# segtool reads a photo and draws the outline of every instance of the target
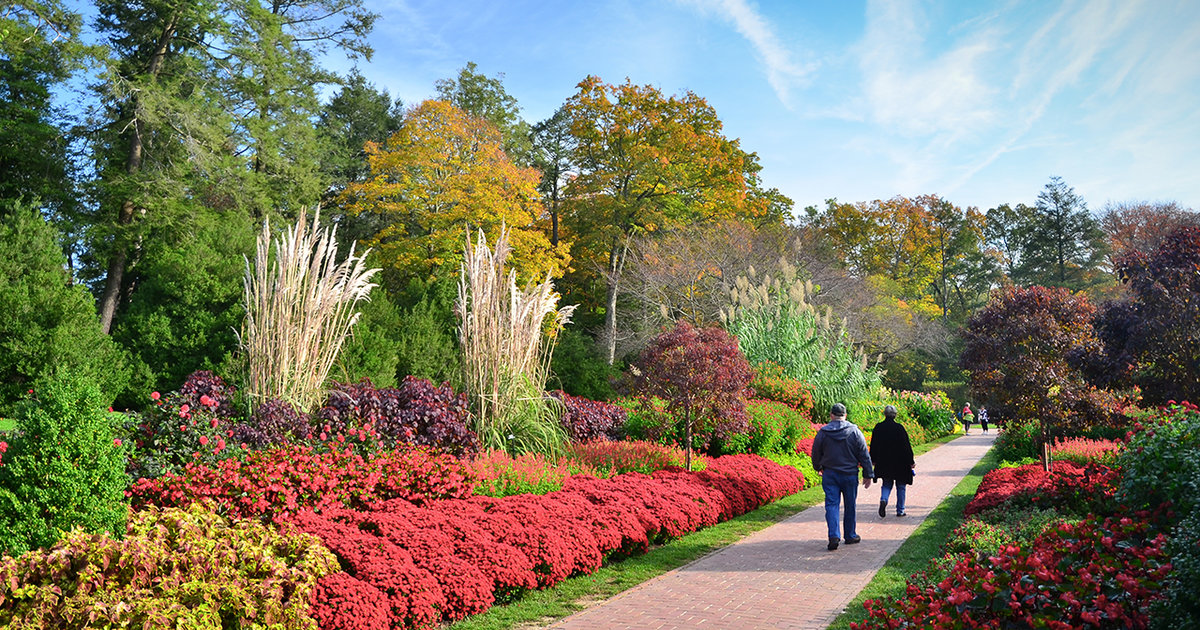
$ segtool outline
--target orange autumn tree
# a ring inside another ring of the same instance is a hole
[[[508,225],[513,267],[522,279],[536,281],[561,275],[569,261],[567,242],[554,245],[536,223],[540,212],[537,169],[517,167],[503,149],[503,136],[493,125],[443,101],[427,100],[407,112],[401,128],[383,144],[367,143],[370,176],[365,182],[350,184],[340,198],[342,209],[351,215],[370,218],[374,233],[363,244],[377,250],[388,289],[402,288],[409,279],[432,280],[457,276],[462,257],[462,241],[469,230],[482,229],[489,238],[497,238],[501,224]]]
[[[715,110],[702,98],[689,91],[680,96],[667,96],[655,87],[631,84],[610,85],[590,75],[565,105],[575,142],[573,160],[579,172],[568,185],[563,225],[578,241],[573,253],[579,269],[603,269],[606,357],[611,364],[616,354],[618,296],[622,290],[621,282],[633,237],[673,227],[699,225],[726,219],[742,219],[779,222],[790,209],[791,201],[774,190],[760,190],[757,175],[760,170],[756,155],[741,150],[738,140],[725,138]]]

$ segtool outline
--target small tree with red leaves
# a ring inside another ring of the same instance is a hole
[[[1035,286],[1026,288],[1008,288],[995,292],[987,305],[970,320],[964,332],[965,345],[959,366],[969,371],[971,389],[986,402],[990,415],[1014,424],[1041,421],[1043,446],[1049,445],[1055,427],[1101,425],[1108,423],[1124,402],[1111,392],[1088,384],[1082,368],[1089,356],[1103,351],[1093,325],[1096,310],[1081,293],[1075,294],[1066,289]]]
[[[634,383],[634,390],[644,396],[655,396],[667,401],[669,410],[683,416],[685,432],[685,467],[690,470],[693,431],[707,431],[719,425],[735,429],[740,426],[744,431],[747,421],[745,400],[752,373],[749,363],[739,350],[737,340],[722,329],[715,327],[700,329],[680,320],[672,330],[665,331],[653,339],[635,364],[638,370]]]

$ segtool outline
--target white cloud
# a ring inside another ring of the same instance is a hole
[[[802,64],[795,61],[791,51],[779,40],[772,25],[746,0],[683,0],[683,2],[700,9],[717,13],[724,19],[732,23],[736,31],[751,43],[760,59],[768,81],[779,100],[786,106],[790,106],[790,89],[794,86],[803,84],[816,67],[812,64]]]

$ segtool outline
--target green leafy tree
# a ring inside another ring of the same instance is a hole
[[[84,45],[80,40],[81,17],[58,0],[11,0],[0,7],[0,201],[24,198],[38,199],[42,206],[60,217],[71,210],[77,194],[73,181],[74,174],[68,155],[66,126],[69,121],[51,104],[51,90],[66,81],[94,51]]]
[[[1039,195],[1034,211],[1022,217],[1026,223],[1020,227],[1020,256],[1014,271],[1014,282],[1024,285],[1060,286],[1079,290],[1099,281],[1099,268],[1105,256],[1104,234],[1095,218],[1091,216],[1084,201],[1058,177],[1053,177]]]
[[[530,136],[533,165],[540,170],[542,175],[537,191],[541,193],[545,210],[550,219],[550,238],[552,246],[557,246],[560,240],[560,212],[565,196],[566,186],[575,169],[572,158],[575,142],[571,132],[570,114],[565,107],[560,107],[551,117],[533,126]]]
[[[508,94],[503,85],[503,74],[490,78],[477,71],[477,65],[473,62],[468,62],[455,78],[438,80],[435,84],[439,100],[443,100],[476,117],[487,121],[500,131],[504,150],[515,164],[522,167],[534,164],[530,139],[530,126],[521,117],[519,104],[515,98]]]
[[[32,383],[58,367],[69,369],[79,376],[99,383],[106,407],[124,389],[129,377],[124,354],[113,341],[100,331],[92,299],[84,286],[73,285],[66,269],[66,260],[57,242],[57,232],[29,205],[0,202],[5,218],[0,224],[0,294],[0,392],[0,409],[5,408],[28,390]]]
[[[80,527],[92,533],[106,532],[116,536],[123,531],[128,509],[124,494],[128,481],[125,471],[125,447],[115,442],[122,415],[106,411],[105,397],[92,381],[63,372],[37,380],[32,398],[17,416],[17,432],[7,446],[0,469],[0,552],[16,556],[29,550],[52,545],[64,532]]]

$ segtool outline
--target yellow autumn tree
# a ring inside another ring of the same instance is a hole
[[[517,167],[505,152],[501,133],[491,124],[443,101],[428,100],[407,111],[401,129],[382,144],[366,144],[370,175],[366,181],[349,185],[339,199],[343,212],[369,220],[373,233],[362,242],[378,252],[378,262],[384,269],[384,284],[391,289],[402,287],[413,277],[426,281],[456,277],[463,254],[462,244],[468,232],[480,229],[491,239],[497,238],[501,225],[507,225],[512,252],[512,266],[523,280],[540,280],[561,275],[569,261],[569,243],[553,244],[536,222],[541,209],[537,187],[540,175],[536,169]]]
[[[607,288],[604,305],[598,305],[605,315],[606,356],[611,364],[615,355],[618,297],[623,290],[621,283],[633,237],[673,227],[702,225],[730,219],[777,223],[790,213],[791,201],[774,190],[763,190],[759,185],[757,155],[743,151],[738,140],[725,137],[716,111],[702,98],[690,92],[669,97],[653,86],[638,86],[629,81],[612,86],[591,75],[578,85],[578,91],[565,105],[574,141],[573,159],[578,173],[567,186],[564,228],[578,240],[573,253],[581,270],[601,270],[601,282]]]

